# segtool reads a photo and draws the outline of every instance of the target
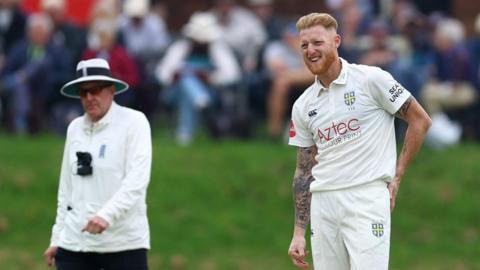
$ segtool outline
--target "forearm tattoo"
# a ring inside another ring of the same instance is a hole
[[[299,147],[297,154],[297,166],[295,172],[293,183],[293,189],[295,205],[295,225],[305,229],[307,227],[310,220],[310,212],[311,194],[309,190],[311,182],[315,181],[312,175],[312,167],[316,164],[315,157],[317,150],[316,145],[311,147],[303,148]]]
[[[404,103],[401,107],[395,114],[395,116],[402,119],[406,119],[405,117],[409,109],[411,104],[414,100],[414,99],[411,95]]]

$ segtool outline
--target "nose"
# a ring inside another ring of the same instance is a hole
[[[311,55],[316,52],[315,51],[313,44],[309,43],[307,46],[307,55]]]
[[[93,94],[89,92],[86,92],[85,97],[87,100],[92,100],[93,98]]]

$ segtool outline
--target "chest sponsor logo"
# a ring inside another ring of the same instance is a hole
[[[355,93],[354,91],[350,91],[352,92],[348,92],[344,94],[344,101],[346,105],[351,106],[355,103],[356,100]]]
[[[371,226],[372,226],[372,232],[375,237],[379,238],[383,236],[384,234],[384,224],[380,222],[373,222]]]
[[[332,125],[326,128],[322,129],[318,129],[317,133],[320,139],[320,141],[329,141],[336,137],[340,135],[343,135],[349,132],[352,132],[357,130],[361,128],[358,122],[358,119],[354,118],[352,119],[351,119],[346,122],[342,122],[338,123],[332,122]]]
[[[400,84],[396,83],[388,90],[391,96],[390,99],[389,97],[390,102],[394,103],[397,99],[398,98],[404,93],[404,89]]]
[[[358,119],[354,118],[343,122],[334,122],[329,126],[325,128],[319,128],[317,131],[318,140],[319,144],[319,149],[324,150],[335,145],[338,145],[354,139],[355,138],[361,135],[361,127]]]
[[[296,136],[296,133],[294,125],[293,120],[290,121],[290,126],[289,137],[292,138]]]

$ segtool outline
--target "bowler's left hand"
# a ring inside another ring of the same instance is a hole
[[[393,211],[395,206],[395,202],[398,191],[400,184],[400,177],[396,176],[395,176],[393,180],[388,184],[388,188],[390,195],[390,209],[392,213]]]
[[[92,234],[101,234],[104,230],[108,228],[109,224],[106,220],[101,217],[97,216],[94,216],[94,217],[90,219],[86,225],[82,230],[82,232],[88,232]]]

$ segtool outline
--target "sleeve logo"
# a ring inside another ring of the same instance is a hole
[[[403,94],[404,90],[404,89],[400,84],[396,83],[389,89],[389,92],[391,96],[389,99],[393,104],[396,100],[398,98]]]
[[[296,133],[294,125],[293,120],[290,121],[290,126],[289,137],[292,138],[296,136]]]

